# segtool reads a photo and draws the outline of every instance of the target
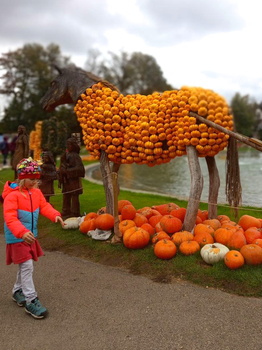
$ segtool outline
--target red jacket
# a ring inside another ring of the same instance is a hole
[[[22,236],[30,230],[36,238],[38,234],[37,226],[39,214],[41,214],[54,222],[57,216],[62,216],[59,212],[53,208],[51,204],[47,202],[41,191],[37,188],[33,188],[30,190],[24,189],[20,190],[19,185],[15,188],[10,188],[11,182],[6,182],[2,195],[4,200],[3,206],[5,239],[7,244],[11,243],[15,243],[23,241]]]

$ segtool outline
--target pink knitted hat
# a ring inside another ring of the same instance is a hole
[[[25,179],[27,178],[32,179],[36,179],[40,178],[40,175],[41,169],[37,162],[35,161],[30,157],[29,158],[25,158],[23,159],[18,163],[16,168],[17,170],[18,179]]]

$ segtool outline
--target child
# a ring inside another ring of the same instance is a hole
[[[4,227],[6,243],[6,265],[13,263],[19,265],[16,281],[13,288],[13,300],[20,306],[25,306],[25,311],[37,319],[44,318],[47,313],[47,309],[41,305],[34,286],[33,277],[33,260],[37,261],[39,257],[44,254],[37,239],[37,225],[39,213],[54,222],[59,222],[63,226],[63,221],[59,212],[52,207],[45,199],[42,193],[37,187],[37,181],[40,177],[40,168],[37,163],[31,158],[24,158],[18,164],[16,169],[18,178],[17,183],[13,183],[7,182],[4,186],[3,197]]]

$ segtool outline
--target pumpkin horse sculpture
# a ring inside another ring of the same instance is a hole
[[[233,131],[233,117],[224,99],[213,91],[200,88],[183,87],[179,90],[169,91],[147,95],[124,95],[119,92],[116,87],[94,75],[79,68],[67,68],[61,69],[56,67],[59,74],[52,82],[49,89],[41,100],[42,107],[49,112],[55,109],[58,105],[70,103],[76,104],[74,109],[83,132],[83,138],[86,148],[96,159],[100,159],[102,173],[107,202],[107,211],[114,215],[117,222],[117,213],[113,212],[117,201],[116,181],[112,181],[112,174],[116,174],[121,164],[129,164],[134,163],[152,166],[168,162],[178,156],[187,155],[191,176],[191,186],[188,204],[183,229],[191,231],[195,225],[198,208],[203,186],[203,179],[198,157],[205,157],[209,174],[209,194],[208,205],[209,219],[217,216],[217,201],[220,182],[215,160],[215,155],[227,147],[227,163],[228,167],[226,191],[228,201],[231,206],[237,207],[241,199],[241,190],[235,133]],[[118,225],[115,224],[115,236]],[[113,164],[112,169],[109,162]]]

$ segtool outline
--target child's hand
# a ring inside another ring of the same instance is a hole
[[[31,244],[35,241],[35,238],[32,232],[29,232],[25,233],[22,237],[22,238],[26,243]]]
[[[64,226],[64,222],[62,218],[63,217],[57,216],[55,220],[56,223],[59,221],[62,227]]]

